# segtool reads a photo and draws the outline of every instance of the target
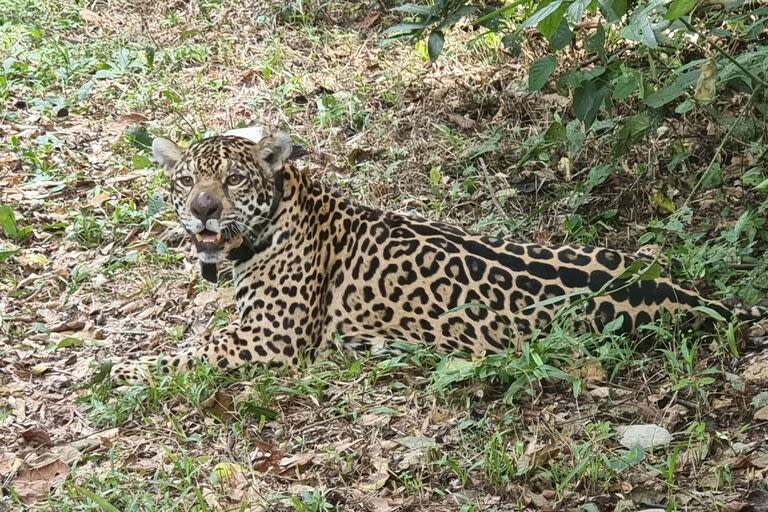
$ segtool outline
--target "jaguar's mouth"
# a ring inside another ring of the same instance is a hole
[[[204,230],[193,235],[193,240],[197,250],[198,258],[201,262],[208,263],[216,263],[223,258],[223,250],[226,244],[226,240],[222,237],[221,233],[214,232],[209,230]]]

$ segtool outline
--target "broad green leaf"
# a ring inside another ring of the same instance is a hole
[[[395,34],[403,33],[407,33],[409,34],[426,28],[427,24],[423,23],[401,23],[388,28],[383,31],[383,35],[387,36],[391,36]]]
[[[670,213],[674,213],[676,209],[673,200],[663,193],[658,191],[653,194],[651,201],[651,206],[661,209]]]
[[[153,137],[143,125],[128,126],[125,131],[125,140],[137,148],[145,151],[149,151],[152,145]]]
[[[427,46],[429,58],[434,63],[442,52],[444,43],[444,34],[440,31],[436,30],[431,32],[428,38]]]
[[[152,192],[152,193],[148,201],[147,208],[147,212],[148,216],[153,217],[164,211],[165,207],[165,203],[162,195],[156,190]]]
[[[575,90],[573,96],[573,106],[576,117],[582,121],[587,129],[593,124],[605,97],[606,92],[605,88],[598,89],[592,81],[583,81]]]
[[[652,108],[659,108],[671,102],[683,94],[692,86],[696,83],[701,73],[701,69],[690,70],[677,77],[672,83],[649,95],[645,99],[645,103]]]
[[[13,239],[17,239],[19,234],[14,212],[10,206],[4,205],[0,207],[0,227],[6,237]]]
[[[716,162],[713,162],[712,165],[707,168],[701,182],[701,187],[704,189],[710,189],[719,186],[722,182],[722,174],[720,165]]]
[[[135,154],[132,158],[132,162],[134,169],[141,169],[148,168],[152,167],[152,163],[150,159],[143,155]]]
[[[401,12],[409,14],[416,14],[425,16],[429,16],[433,14],[433,9],[431,6],[421,5],[410,3],[411,4],[406,4],[392,8],[391,10],[398,12]]]
[[[617,100],[624,100],[637,90],[638,84],[638,79],[636,73],[632,71],[627,71],[616,79],[613,85],[613,98]]]
[[[620,30],[620,34],[624,37],[631,40],[639,42],[650,48],[658,48],[658,41],[649,17],[647,10],[637,11],[632,15],[628,24]]]
[[[537,28],[542,35],[554,46],[553,39],[559,28],[564,22],[566,24],[566,28],[569,31],[565,18],[566,4],[562,4],[550,14],[547,17],[537,24]]]
[[[556,51],[565,48],[573,39],[574,35],[569,26],[568,22],[564,19],[560,17],[560,23],[551,34],[548,38],[551,49]]]
[[[572,23],[578,23],[582,18],[584,13],[592,0],[574,0],[568,7],[566,16],[568,20]]]
[[[544,86],[555,69],[557,64],[556,60],[551,56],[546,56],[532,63],[529,71],[528,82],[528,90],[532,92],[539,91]]]
[[[622,156],[633,146],[641,141],[645,136],[650,126],[650,118],[646,112],[625,119],[617,135],[617,139],[613,149],[613,156],[618,157]]]
[[[527,19],[523,23],[520,27],[520,30],[536,26],[561,7],[563,0],[555,0],[537,11]]]
[[[587,183],[590,189],[594,189],[605,182],[615,170],[615,167],[611,164],[603,164],[592,167],[590,170],[587,177]]]
[[[560,121],[553,121],[547,129],[544,135],[545,142],[562,142],[567,141],[566,129]]]
[[[588,52],[596,54],[604,61],[606,60],[605,49],[605,31],[602,24],[599,23],[594,33],[586,39],[585,46]]]
[[[609,24],[612,24],[620,20],[620,19],[627,11],[627,0],[598,0],[600,8]]]
[[[441,30],[445,28],[450,27],[454,25],[463,18],[468,15],[475,11],[477,8],[474,6],[465,5],[458,8],[449,14],[442,22],[437,25],[436,30]]]
[[[675,20],[679,18],[688,14],[698,4],[697,0],[673,0],[669,6],[667,11],[664,17],[668,20]]]

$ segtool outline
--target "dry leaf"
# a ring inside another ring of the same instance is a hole
[[[89,9],[82,9],[79,11],[79,15],[83,21],[87,24],[94,25],[99,25],[103,22],[101,16],[97,13]]]
[[[460,127],[460,128],[468,130],[473,128],[477,125],[475,121],[466,117],[456,114],[452,113],[448,113],[447,116],[449,120]]]
[[[137,113],[128,113],[130,114],[125,114],[118,117],[108,124],[105,128],[105,132],[111,139],[113,143],[118,141],[122,136],[126,128],[133,125],[140,124],[147,121],[146,117]]]
[[[761,360],[754,361],[748,366],[744,370],[742,374],[743,378],[750,382],[759,383],[768,383],[768,359]]]
[[[35,427],[25,431],[20,435],[24,441],[29,444],[34,446],[38,446],[50,443],[51,439],[48,433],[44,430],[37,427]]]
[[[581,366],[579,372],[583,380],[588,383],[593,383],[604,382],[607,376],[605,371],[599,361],[590,360]]]
[[[25,503],[32,503],[43,499],[47,497],[52,487],[62,482],[69,473],[70,469],[68,465],[57,459],[54,460],[42,466],[32,467],[28,464],[22,464],[16,479],[11,483],[14,490]]]
[[[206,400],[200,404],[201,410],[208,414],[214,415],[223,421],[231,417],[232,414],[234,401],[232,394],[226,391],[219,390]]]
[[[389,478],[389,464],[387,459],[381,458],[374,458],[372,462],[375,472],[369,482],[364,483],[358,486],[358,489],[368,492],[376,491],[385,486]]]
[[[382,497],[374,497],[367,501],[367,509],[371,512],[392,512],[396,510],[401,507],[403,503],[403,499],[393,499]]]
[[[754,415],[754,419],[761,421],[768,421],[768,406],[764,406],[756,411]]]
[[[360,23],[359,21],[358,27],[362,29],[367,29],[374,25],[378,20],[381,16],[381,12],[375,11],[366,16]]]

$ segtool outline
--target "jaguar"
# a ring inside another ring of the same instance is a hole
[[[259,133],[260,141],[235,134],[203,139],[185,150],[161,136],[153,140],[153,155],[170,177],[170,198],[181,223],[193,241],[203,278],[216,282],[221,264],[231,263],[238,319],[206,338],[203,345],[164,356],[154,355],[112,366],[112,378],[127,383],[142,381],[149,366],[165,371],[185,371],[202,359],[225,371],[248,364],[297,365],[302,357],[311,361],[328,353],[338,340],[350,349],[369,350],[394,340],[433,345],[438,351],[463,353],[478,356],[517,349],[536,332],[546,332],[561,309],[570,305],[578,311],[577,326],[599,331],[611,321],[629,334],[664,312],[694,314],[705,306],[728,319],[761,316],[757,309],[735,309],[705,298],[664,275],[651,275],[642,259],[616,250],[587,246],[522,243],[471,233],[456,226],[363,205],[289,163],[293,142],[284,132]]]

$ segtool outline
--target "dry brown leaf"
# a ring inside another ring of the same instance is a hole
[[[581,378],[588,383],[593,383],[604,382],[607,376],[605,371],[599,361],[594,361],[590,360],[580,367],[580,372]]]
[[[373,26],[378,20],[381,16],[381,12],[375,11],[366,16],[360,23],[359,21],[358,27],[362,29],[367,29]]]
[[[477,125],[475,121],[466,117],[456,114],[452,113],[448,113],[447,116],[449,120],[461,128],[468,130],[473,128]]]
[[[110,136],[112,143],[117,142],[123,134],[126,128],[130,126],[140,124],[147,121],[146,117],[137,113],[130,113],[128,114],[124,114],[118,117],[108,124],[106,125],[105,130],[106,135]]]
[[[748,381],[758,383],[768,383],[768,359],[754,361],[743,370],[742,377]]]
[[[768,421],[768,406],[764,406],[756,411],[754,415],[754,419],[761,421]]]
[[[374,458],[372,462],[375,472],[369,480],[369,481],[358,486],[358,489],[368,492],[376,491],[385,486],[389,478],[389,463],[387,459],[381,458]]]
[[[750,504],[746,502],[738,501],[733,501],[728,503],[722,508],[722,512],[741,512],[741,511],[749,508]]]
[[[371,512],[393,512],[402,506],[404,500],[399,499],[380,497],[374,497],[367,501],[367,509]]]
[[[21,435],[22,439],[28,444],[34,446],[38,446],[46,444],[51,442],[50,435],[44,430],[38,427],[34,427],[25,431]]]
[[[278,463],[283,471],[290,469],[297,466],[303,466],[309,464],[316,456],[316,452],[308,452],[294,455],[280,459]]]
[[[282,457],[280,450],[273,446],[263,441],[256,440],[251,443],[256,447],[251,452],[249,458],[254,470],[263,473],[274,470],[279,469],[279,462]]]
[[[32,503],[44,499],[48,494],[52,487],[59,484],[69,473],[70,467],[59,459],[55,459],[42,466],[33,467],[28,464],[23,464],[19,470],[17,477],[12,483],[13,489],[25,503]]]
[[[232,394],[226,391],[219,390],[206,400],[200,404],[201,410],[208,414],[213,415],[224,421],[230,418],[234,409],[234,399]]]
[[[22,460],[17,457],[15,453],[9,452],[0,453],[0,475],[5,476],[15,472],[22,464]]]
[[[79,11],[79,15],[83,21],[87,24],[92,25],[101,25],[102,21],[102,17],[97,13],[89,9],[82,9]]]

